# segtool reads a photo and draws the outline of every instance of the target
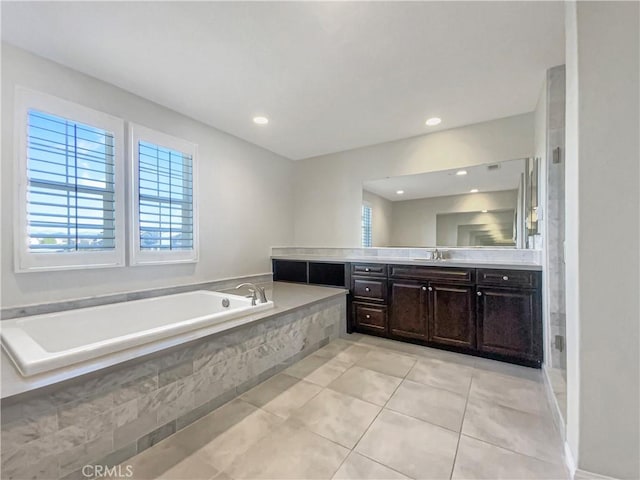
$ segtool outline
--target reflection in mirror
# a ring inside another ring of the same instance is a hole
[[[367,235],[363,237],[363,246],[384,247],[502,247],[524,248],[527,222],[526,208],[532,205],[531,188],[537,188],[536,181],[530,182],[529,163],[527,158],[485,165],[368,181],[363,184],[363,212],[367,211]],[[363,234],[365,226],[363,215]],[[369,239],[366,246],[364,238]]]

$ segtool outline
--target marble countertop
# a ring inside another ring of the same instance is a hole
[[[131,361],[136,361],[141,357],[155,353],[206,337],[223,333],[252,323],[295,311],[329,299],[341,297],[347,293],[346,289],[275,282],[267,290],[267,295],[275,304],[273,308],[235,319],[216,325],[199,329],[168,338],[130,348],[94,359],[51,371],[27,377],[22,377],[3,349],[0,358],[1,379],[0,398],[5,398],[50,386],[57,383],[111,367],[118,368],[120,364]]]
[[[284,260],[313,261],[324,262],[348,262],[375,263],[405,265],[446,267],[480,268],[499,269],[506,269],[539,271],[543,269],[540,264],[524,262],[497,262],[447,259],[435,261],[426,259],[399,257],[361,256],[337,256],[315,255],[303,255],[294,254],[290,255],[273,255],[271,259]]]

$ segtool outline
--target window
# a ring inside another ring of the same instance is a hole
[[[19,203],[16,233],[16,271],[52,270],[74,268],[124,266],[123,189],[118,183],[123,176],[123,121],[102,113],[59,99],[18,87],[16,91],[16,125],[19,166],[17,173]]]
[[[132,189],[133,223],[131,243],[131,263],[135,265],[161,263],[196,262],[198,258],[197,223],[194,182],[196,165],[196,145],[137,125],[131,125],[132,171]]]
[[[362,247],[372,247],[372,208],[364,203],[362,206],[361,228],[362,236]]]

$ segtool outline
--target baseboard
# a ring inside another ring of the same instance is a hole
[[[545,364],[542,368],[544,382],[545,392],[547,398],[547,402],[550,407],[555,426],[560,435],[564,443],[566,440],[566,424],[556,398],[546,366]]]
[[[569,470],[570,478],[574,479],[577,470],[575,461],[569,445],[565,439],[564,444],[564,456],[565,464],[568,470]]]
[[[574,476],[575,480],[619,480],[614,477],[611,477],[602,475],[584,470],[577,469]]]

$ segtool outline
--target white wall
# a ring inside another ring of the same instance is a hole
[[[360,242],[360,211],[363,181],[379,179],[391,176],[406,175],[517,159],[532,156],[534,149],[534,118],[532,114],[525,114],[416,137],[303,160],[295,162],[295,244],[304,247],[322,246],[331,247],[358,247]]]
[[[639,75],[640,69],[639,4],[635,2],[580,2],[567,5],[567,32],[566,243],[568,370],[568,438],[573,454],[578,456],[578,468],[614,477],[636,479],[640,477],[640,354],[639,254],[640,204],[639,189],[640,161]]]
[[[396,247],[427,246],[436,246],[437,238],[436,218],[437,214],[461,212],[471,212],[486,209],[490,210],[509,209],[515,209],[517,204],[517,189],[497,192],[486,192],[419,199],[393,202],[392,219],[391,245]]]
[[[291,161],[98,80],[2,43],[2,232],[1,307],[8,307],[119,292],[206,281],[237,276],[270,272],[269,250],[272,245],[290,244],[293,237],[293,195],[292,182],[293,166]],[[194,265],[154,266],[39,273],[14,273],[12,259],[14,210],[20,207],[13,205],[14,186],[13,171],[16,155],[13,148],[13,92],[16,84],[45,92],[199,144],[200,182],[199,206],[200,210],[200,261]]]
[[[392,210],[392,202],[369,191],[363,190],[363,202],[368,204],[372,209],[372,247],[386,247],[390,245]]]

